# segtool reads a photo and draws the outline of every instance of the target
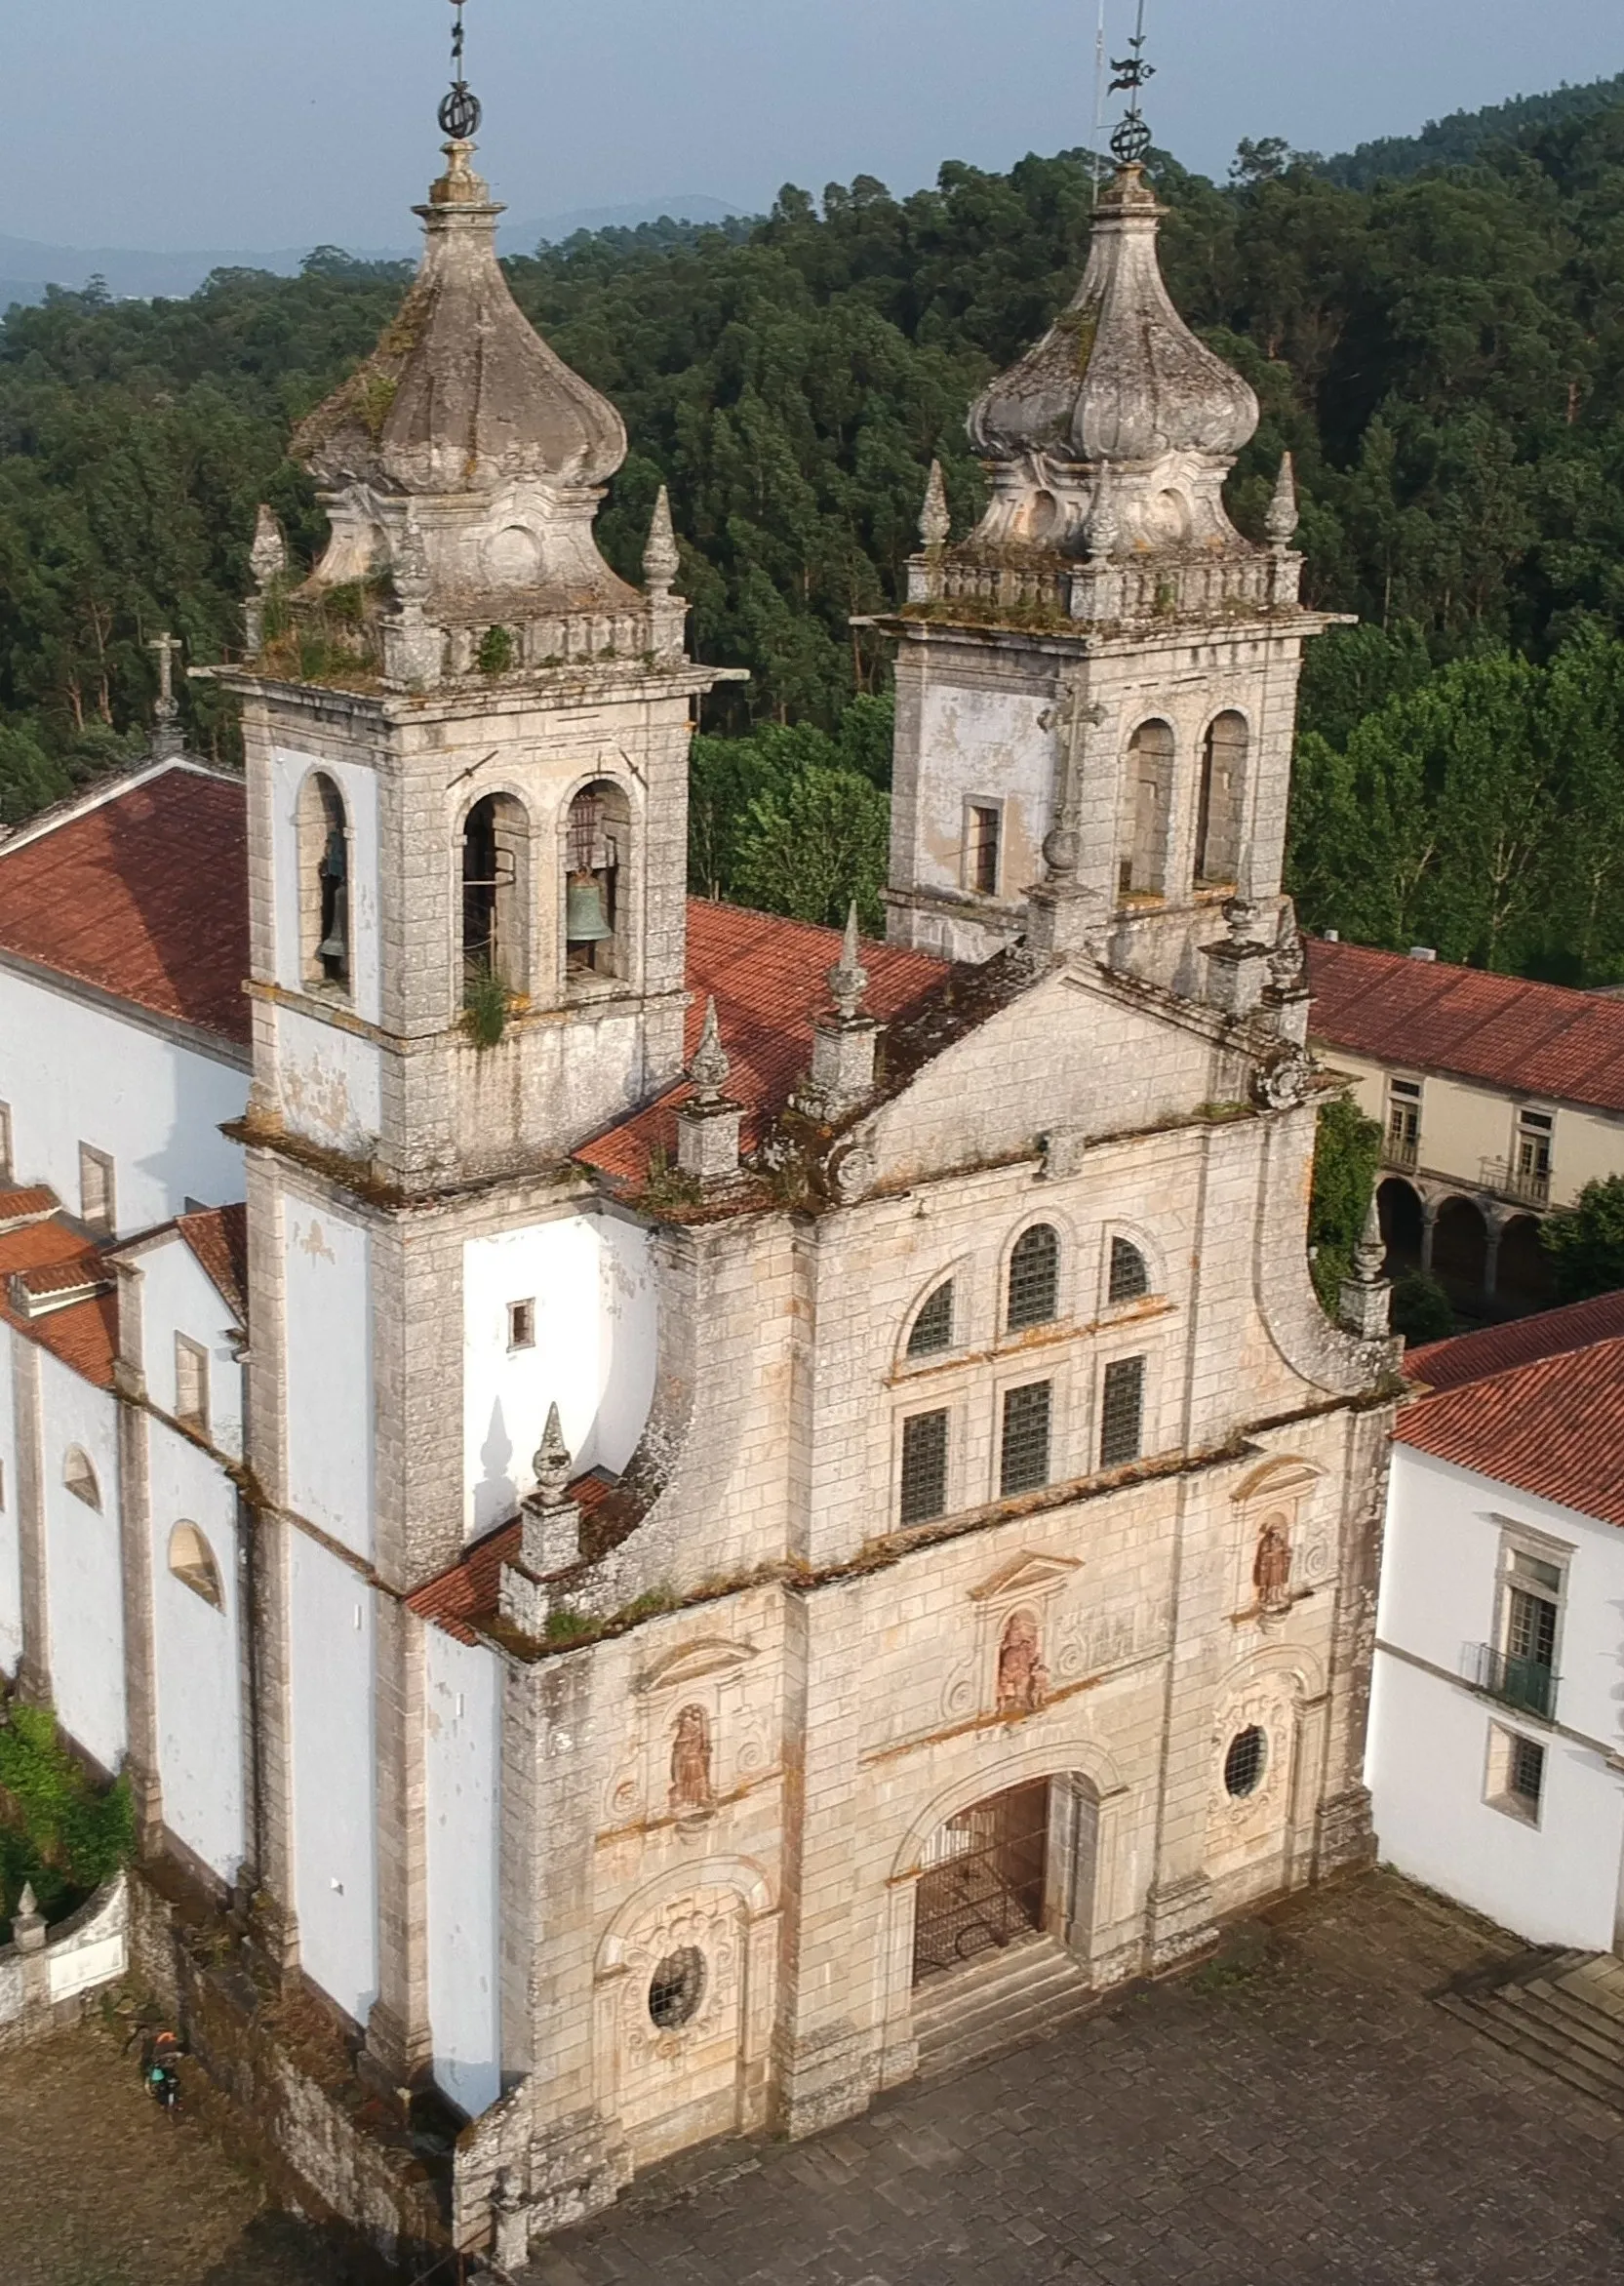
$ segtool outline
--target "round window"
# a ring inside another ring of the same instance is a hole
[[[648,2005],[650,2017],[658,2029],[677,2029],[691,2022],[701,2005],[705,1985],[705,1961],[696,1947],[685,1946],[663,1957],[655,1967],[651,1983]]]
[[[1224,1763],[1224,1782],[1228,1792],[1232,1797],[1243,1798],[1254,1793],[1262,1782],[1267,1760],[1267,1737],[1261,1727],[1251,1726],[1238,1734],[1230,1744]]]

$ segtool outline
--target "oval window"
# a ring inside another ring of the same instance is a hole
[[[1240,1732],[1231,1742],[1224,1763],[1224,1782],[1228,1793],[1234,1798],[1246,1798],[1255,1793],[1262,1783],[1267,1761],[1267,1737],[1260,1727],[1253,1725]]]
[[[696,1947],[684,1946],[663,1957],[654,1969],[650,1987],[648,2004],[650,2017],[655,2026],[665,2031],[680,2028],[692,2021],[701,2005],[705,1987],[705,1961]]]

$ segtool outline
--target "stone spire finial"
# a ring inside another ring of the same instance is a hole
[[[1343,1329],[1364,1342],[1383,1341],[1389,1337],[1392,1288],[1384,1274],[1385,1249],[1380,1226],[1377,1191],[1373,1187],[1364,1228],[1353,1255],[1352,1274],[1340,1284],[1337,1317]]]
[[[25,1882],[18,1903],[17,1915],[27,1920],[37,1915],[37,1901],[31,1882]]]
[[[731,1072],[731,1063],[723,1045],[714,996],[707,998],[705,1017],[700,1038],[688,1069],[697,1103],[707,1107],[719,1102]]]
[[[250,552],[250,565],[257,586],[261,592],[276,579],[285,574],[288,566],[287,543],[279,521],[269,503],[259,503],[255,536]]]
[[[179,753],[183,747],[183,739],[178,725],[179,705],[175,694],[173,664],[184,646],[167,630],[149,642],[148,647],[158,656],[160,690],[154,705],[155,731],[152,743],[154,757],[166,758]]]
[[[1269,964],[1269,982],[1273,990],[1282,994],[1293,994],[1303,989],[1306,972],[1305,952],[1292,902],[1287,898],[1283,903],[1276,942]]]
[[[1283,457],[1276,487],[1265,519],[1266,536],[1273,547],[1283,550],[1289,546],[1298,527],[1299,513],[1292,453],[1287,452]]]
[[[661,484],[656,501],[643,559],[645,577],[652,595],[662,596],[669,594],[679,569],[679,558],[667,486]]]
[[[870,980],[860,961],[856,903],[854,899],[850,906],[840,960],[829,970],[827,980],[841,1022],[848,1024],[857,1022]]]
[[[1373,1187],[1365,1223],[1353,1257],[1356,1276],[1363,1285],[1371,1286],[1381,1278],[1385,1263],[1386,1249],[1380,1225],[1378,1196]]]
[[[542,1507],[557,1508],[566,1505],[573,1459],[564,1438],[559,1409],[555,1401],[550,1407],[542,1442],[534,1459],[533,1465],[536,1488],[535,1498]]]
[[[951,516],[940,460],[932,460],[930,476],[919,527],[921,541],[928,551],[945,546],[951,537]]]
[[[1114,497],[1112,468],[1109,459],[1102,459],[1093,497],[1084,534],[1087,555],[1089,562],[1100,563],[1109,559],[1119,545],[1121,537]]]

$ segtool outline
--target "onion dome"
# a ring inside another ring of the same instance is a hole
[[[495,221],[503,210],[471,166],[472,143],[454,140],[448,146],[449,166],[422,209],[427,246],[409,299],[371,358],[297,430],[292,452],[330,491],[363,485],[382,494],[436,495],[486,494],[525,480],[562,487],[599,487],[614,474],[625,459],[628,438],[618,413],[544,342],[515,304],[495,253]]]
[[[1253,435],[1259,420],[1258,401],[1246,381],[1201,343],[1179,316],[1167,292],[1157,258],[1157,232],[1163,213],[1138,165],[1127,165],[1099,198],[1088,269],[1075,300],[1041,341],[984,392],[970,418],[970,434],[980,456],[993,462],[1043,460],[1064,463],[1148,463],[1173,453],[1230,461]]]

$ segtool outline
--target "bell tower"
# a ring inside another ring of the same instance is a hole
[[[1332,622],[1300,606],[1294,487],[1287,458],[1260,544],[1243,538],[1225,512],[1223,482],[1260,419],[1252,389],[1194,336],[1173,307],[1159,269],[1156,237],[1165,213],[1145,178],[1137,90],[1149,73],[1136,48],[1118,84],[1133,89],[1133,108],[1112,140],[1120,165],[1098,200],[1087,271],[1075,299],[1040,342],[985,390],[968,423],[991,483],[990,506],[970,538],[953,545],[944,489],[933,471],[903,610],[883,624],[900,640],[889,925],[892,941],[975,960],[1025,935],[1037,950],[1063,950],[1086,941],[1114,965],[1201,997],[1249,977],[1286,924],[1281,889],[1290,756],[1303,643]],[[1200,956],[1222,941],[1253,947],[1257,961],[1214,968]]]

